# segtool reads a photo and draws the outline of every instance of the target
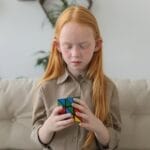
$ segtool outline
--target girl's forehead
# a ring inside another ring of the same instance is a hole
[[[67,37],[72,39],[73,38],[77,38],[79,39],[92,37],[94,36],[93,32],[94,33],[92,28],[86,25],[81,24],[73,22],[68,22],[70,23],[65,24],[62,29],[60,33],[60,38],[67,38]]]

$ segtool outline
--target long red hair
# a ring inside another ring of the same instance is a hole
[[[92,90],[92,101],[94,106],[94,110],[95,116],[99,118],[102,122],[105,122],[108,114],[108,103],[106,99],[106,83],[104,74],[103,70],[102,55],[102,48],[101,48],[96,52],[95,52],[91,61],[88,68],[87,74],[86,74],[89,79],[93,81]],[[68,8],[59,16],[59,17],[56,23],[55,30],[55,38],[53,39],[59,39],[59,37],[61,30],[65,24],[72,21],[84,25],[91,27],[93,30],[95,38],[95,40],[101,39],[99,28],[96,19],[89,10],[81,6],[72,6]],[[42,79],[42,81],[54,79],[58,77],[64,73],[64,62],[60,53],[57,49],[57,47],[53,41],[52,43],[52,47],[50,52],[49,61],[46,70]],[[83,147],[87,147],[93,142],[94,138],[94,133],[93,133],[89,131],[85,142],[83,146]]]

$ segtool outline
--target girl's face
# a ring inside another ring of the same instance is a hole
[[[96,42],[94,36],[93,30],[90,27],[73,22],[72,22],[65,24],[61,31],[58,44],[58,50],[61,52],[63,59],[67,65],[68,68],[71,73],[76,76],[80,74],[85,71],[92,58],[94,52],[100,48],[100,43]]]

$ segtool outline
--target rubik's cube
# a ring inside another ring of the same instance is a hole
[[[80,111],[72,107],[72,103],[74,102],[73,97],[68,97],[66,98],[62,98],[57,100],[58,104],[58,105],[63,107],[63,111],[62,109],[61,114],[67,113],[71,113],[73,116],[75,122],[81,122],[81,118],[77,117],[75,114],[75,112]]]

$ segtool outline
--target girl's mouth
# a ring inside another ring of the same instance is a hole
[[[72,64],[80,64],[82,62],[80,61],[71,61]]]

